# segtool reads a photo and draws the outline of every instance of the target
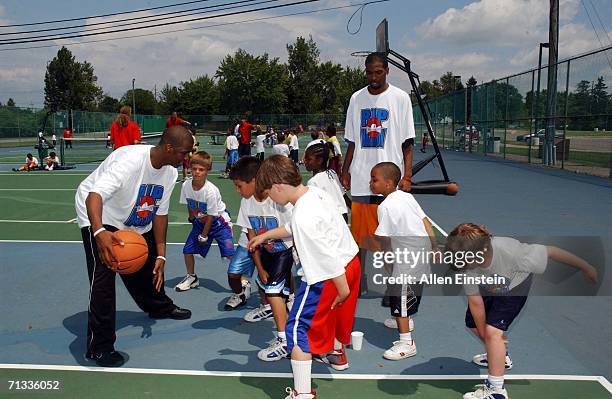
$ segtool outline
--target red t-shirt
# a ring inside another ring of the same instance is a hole
[[[138,125],[134,122],[130,120],[127,126],[121,127],[116,121],[112,123],[110,131],[110,138],[113,143],[113,149],[116,149],[126,145],[132,145],[136,141],[140,141],[141,137],[140,129]]]
[[[166,124],[166,128],[170,127],[170,126],[183,124],[185,121],[177,116],[173,121],[171,117],[169,119],[168,117]]]
[[[240,143],[245,144],[250,144],[251,140],[251,132],[253,128],[253,125],[247,122],[243,123],[245,124],[240,125],[239,130],[239,131],[241,135],[240,139]]]
[[[64,129],[63,133],[63,137],[66,138],[71,138],[72,136],[72,131],[68,129]]]

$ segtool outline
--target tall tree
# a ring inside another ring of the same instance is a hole
[[[179,97],[180,111],[190,114],[201,115],[217,114],[219,107],[219,94],[217,86],[212,78],[207,75],[203,75],[193,80],[182,82],[179,91]]]
[[[312,113],[317,111],[320,107],[321,94],[317,91],[317,83],[318,79],[317,72],[318,68],[320,51],[311,36],[307,40],[300,35],[293,44],[287,44],[288,58],[287,68],[289,73],[289,83],[287,96],[289,103],[289,111],[296,114]]]
[[[338,90],[338,96],[342,107],[341,112],[343,113],[347,111],[351,96],[354,92],[368,85],[368,81],[365,74],[365,70],[359,67],[353,68],[347,66],[342,72],[340,82],[340,86]]]
[[[342,79],[343,69],[341,65],[328,61],[317,66],[317,80],[316,89],[319,96],[319,104],[317,112],[326,113],[330,114],[343,112],[343,106],[339,96],[341,92]]]
[[[158,104],[158,108],[157,113],[164,114],[169,114],[174,111],[181,109],[181,98],[180,90],[175,86],[171,86],[167,83],[162,89],[160,93],[160,100]]]
[[[441,93],[443,95],[450,93],[454,91],[463,89],[464,87],[460,79],[455,76],[452,71],[448,71],[439,78]]]
[[[90,110],[93,111],[96,107],[96,98],[100,96],[102,92],[101,88],[97,86],[97,78],[94,73],[94,69],[92,65],[86,61],[82,62],[78,62],[69,50],[64,47],[62,47],[54,58],[48,63],[45,78],[45,106],[54,111],[62,109]]]
[[[287,86],[287,71],[285,66],[279,62],[278,58],[269,59],[268,53],[260,56],[253,56],[240,48],[235,54],[226,56],[217,70],[215,76],[218,80],[218,84],[220,96],[220,105],[224,112],[230,114],[243,114],[248,111],[258,114],[277,113],[284,113],[287,102],[286,90]]]
[[[134,97],[136,109],[136,113],[140,115],[151,115],[155,114],[156,110],[156,100],[153,93],[149,90],[137,88],[134,91]],[[122,96],[121,101],[124,104],[132,106],[133,102],[132,89],[130,89]]]
[[[119,110],[120,104],[119,100],[109,95],[103,95],[99,101],[98,102],[98,110],[102,112],[108,112],[117,113]]]

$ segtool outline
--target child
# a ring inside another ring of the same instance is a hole
[[[58,167],[59,163],[59,158],[54,151],[51,151],[49,155],[49,156],[44,158],[44,162],[46,163],[45,168],[45,170],[49,170],[50,171]]]
[[[289,147],[285,142],[285,136],[283,132],[277,134],[277,142],[278,143],[273,146],[273,153],[275,154],[282,155],[288,157],[289,157],[290,153],[290,151]]]
[[[236,163],[239,157],[238,152],[239,143],[237,138],[234,134],[231,129],[228,129],[227,132],[228,137],[226,138],[225,145],[225,149],[226,149],[224,157],[227,161],[225,171],[221,176],[223,178],[227,178],[231,169]]]
[[[266,297],[262,304],[269,304],[277,327],[277,339],[272,342],[269,347],[259,351],[258,358],[264,361],[276,361],[287,357],[289,353],[287,349],[287,340],[285,330],[287,319],[287,300],[290,294],[291,278],[291,270],[294,262],[292,237],[288,236],[281,239],[267,241],[261,248],[255,249],[252,253],[252,257],[259,274],[256,280],[261,298]],[[243,229],[247,229],[249,239],[289,223],[293,207],[291,204],[281,205],[275,203],[262,192],[258,191],[242,202],[237,222]]]
[[[512,368],[512,362],[507,352],[507,340],[505,333],[512,322],[518,316],[526,302],[533,275],[544,273],[549,259],[580,269],[588,281],[597,282],[597,270],[586,261],[558,247],[533,244],[524,244],[512,238],[491,236],[485,227],[466,222],[457,226],[449,235],[446,246],[447,251],[480,254],[481,258],[473,257],[474,262],[465,264],[465,275],[479,277],[496,275],[505,279],[504,283],[493,285],[463,285],[469,300],[465,319],[466,325],[484,343],[487,353],[475,356],[473,361],[479,365],[488,367],[488,377],[484,384],[475,390],[464,395],[464,399],[508,399],[508,394],[504,386],[504,368]]]
[[[336,136],[336,127],[331,123],[327,128],[327,134],[328,138],[327,141],[331,144],[332,148],[330,151],[329,169],[334,170],[339,177],[341,177],[342,163],[342,153],[341,149],[340,144]]]
[[[415,253],[419,251],[437,251],[437,244],[431,223],[417,202],[411,194],[396,189],[402,176],[398,166],[391,162],[382,162],[372,167],[370,185],[372,193],[385,196],[384,200],[377,209],[378,226],[374,234],[381,244],[381,248],[386,251],[407,250]],[[417,351],[416,346],[411,334],[414,328],[411,316],[417,313],[420,304],[422,291],[422,284],[400,284],[389,287],[391,316],[395,318],[399,335],[399,340],[394,342],[392,347],[383,353],[383,358],[390,360],[400,360],[416,355]],[[411,276],[419,281],[422,275],[431,273],[427,258],[412,267],[397,263],[393,265],[393,276],[398,278],[402,275]]]
[[[422,137],[422,148],[419,150],[423,153],[425,153],[429,138],[428,137],[428,132],[423,132]]]
[[[189,222],[193,225],[190,233],[183,248],[187,274],[182,281],[175,286],[176,291],[182,292],[198,286],[199,282],[194,270],[195,264],[194,254],[199,254],[205,258],[212,244],[213,238],[217,241],[221,256],[231,260],[235,252],[231,228],[232,224],[230,217],[223,202],[218,188],[207,179],[208,174],[212,167],[212,157],[204,151],[194,153],[190,160],[192,177],[183,183],[180,196],[180,203],[187,205]]]
[[[337,209],[344,219],[348,223],[347,207],[344,200],[342,187],[338,177],[335,171],[328,169],[328,163],[329,147],[327,143],[317,143],[306,148],[304,160],[304,165],[307,171],[313,172],[313,177],[306,183],[310,187],[317,187],[328,193],[333,201],[331,205],[333,208]]]
[[[290,223],[255,237],[248,243],[251,250],[271,239],[293,236],[295,248],[300,259],[302,281],[287,323],[287,337],[294,379],[294,389],[287,388],[287,399],[295,398],[304,399],[315,398],[316,394],[311,387],[311,364],[313,355],[319,355],[337,369],[347,369],[348,365],[343,345],[349,343],[353,324],[360,282],[360,264],[357,256],[358,248],[347,225],[337,211],[326,205],[331,200],[325,192],[315,187],[303,186],[299,168],[287,157],[275,155],[264,161],[257,175],[257,191],[267,192],[270,198],[279,205],[294,204],[293,214]]]
[[[289,157],[297,164],[299,161],[299,142],[297,132],[293,129],[291,130],[290,131],[290,137],[291,139],[289,145],[290,152],[290,156]]]
[[[264,159],[264,153],[265,149],[264,144],[268,136],[263,131],[262,133],[261,128],[257,127],[256,144],[256,150],[257,154],[256,157],[261,161],[265,160]]]
[[[29,171],[33,169],[38,169],[39,165],[37,158],[35,158],[31,153],[27,153],[25,161],[25,164],[18,168],[19,169],[14,168],[11,170],[16,171]]]

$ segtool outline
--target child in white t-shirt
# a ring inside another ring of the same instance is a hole
[[[457,226],[448,236],[445,250],[455,254],[462,252],[463,256],[453,256],[454,259],[467,259],[467,254],[472,253],[472,261],[459,265],[455,262],[456,267],[462,266],[466,276],[479,278],[496,276],[498,280],[496,284],[483,284],[479,285],[465,284],[464,288],[468,297],[468,307],[465,318],[466,325],[485,345],[487,353],[474,356],[473,362],[480,366],[488,367],[488,376],[483,385],[478,386],[476,390],[465,394],[464,399],[494,398],[507,399],[509,395],[504,387],[504,370],[512,368],[512,361],[507,351],[507,338],[505,334],[511,324],[520,313],[526,302],[533,274],[542,274],[546,270],[548,259],[571,266],[580,270],[589,282],[596,283],[598,275],[597,270],[585,260],[558,247],[523,243],[515,239],[506,237],[492,237],[485,227],[470,223],[465,223]]]
[[[192,177],[183,183],[180,196],[180,203],[187,205],[189,220],[192,224],[192,229],[183,248],[187,274],[174,288],[178,291],[185,291],[198,286],[199,281],[195,272],[195,261],[194,254],[198,254],[205,258],[212,244],[213,239],[217,241],[221,256],[231,260],[235,252],[231,219],[222,200],[219,190],[214,184],[207,180],[208,174],[212,167],[212,157],[204,151],[198,151],[190,159],[190,165]]]
[[[316,143],[308,147],[305,152],[304,163],[306,170],[313,172],[313,177],[309,179],[307,185],[310,187],[317,187],[328,193],[332,200],[331,206],[336,209],[343,216],[344,220],[348,222],[347,208],[344,199],[344,195],[340,181],[335,171],[328,169],[329,144],[324,143]]]
[[[431,223],[417,202],[411,194],[396,189],[402,176],[398,166],[391,162],[383,162],[374,166],[371,171],[370,188],[373,194],[386,196],[377,209],[378,223],[375,235],[383,251],[405,251],[406,249],[412,253],[437,251],[437,244]],[[416,284],[394,284],[389,287],[391,317],[395,317],[399,334],[399,340],[394,342],[392,347],[383,353],[383,357],[389,360],[400,360],[416,355],[417,351],[415,343],[411,335],[414,327],[411,317],[418,312],[422,293],[422,284],[418,283],[423,275],[427,275],[431,272],[427,258],[422,259],[418,264],[410,265],[395,263],[393,267],[393,277],[412,277]]]
[[[269,135],[263,132],[262,132],[260,128],[257,129],[256,142],[256,156],[260,161],[264,161],[265,142]],[[269,133],[272,134],[274,133]]]
[[[239,158],[238,150],[239,144],[238,139],[232,130],[228,129],[227,133],[228,135],[225,142],[225,152],[224,159],[228,159],[227,160],[225,171],[221,176],[223,178],[227,178],[231,168],[235,165]]]
[[[282,132],[277,134],[277,144],[274,145],[272,150],[273,154],[282,155],[288,157],[289,157],[290,153],[290,151],[289,147],[285,142],[285,136]]]
[[[303,186],[301,174],[296,164],[286,157],[274,155],[264,161],[256,177],[257,190],[268,194],[273,201],[280,205],[293,204],[294,208],[290,223],[255,237],[249,243],[249,248],[253,250],[271,239],[293,236],[295,248],[301,264],[302,281],[287,323],[287,339],[294,379],[294,388],[287,388],[288,398],[310,399],[317,396],[311,385],[311,366],[313,355],[338,371],[349,368],[343,344],[349,344],[358,297],[361,271],[358,256],[358,248],[347,226],[339,212],[327,205],[332,201],[325,192],[315,187]]]

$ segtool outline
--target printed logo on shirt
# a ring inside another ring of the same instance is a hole
[[[139,189],[137,199],[128,219],[123,224],[127,226],[145,226],[152,222],[153,217],[156,213],[160,202],[163,196],[164,188],[163,186],[154,184],[142,184]]]
[[[382,122],[388,121],[389,115],[388,109],[376,108],[361,109],[361,126],[360,130],[361,140],[361,148],[384,148],[385,140],[387,132],[387,128],[382,128]]]
[[[278,218],[271,216],[248,216],[248,218],[252,228],[257,235],[261,235],[267,231],[279,227]],[[287,247],[282,240],[271,240],[262,245],[270,253],[274,253],[283,251],[287,249]]]
[[[190,198],[186,199],[188,207],[193,213],[196,218],[201,221],[204,222],[207,215],[207,204],[202,202],[200,202]]]

